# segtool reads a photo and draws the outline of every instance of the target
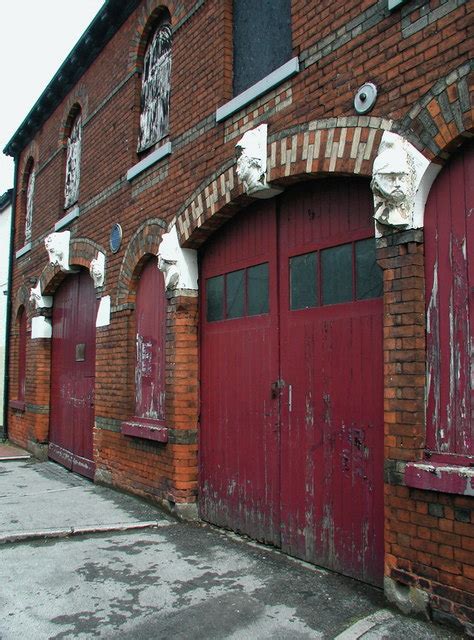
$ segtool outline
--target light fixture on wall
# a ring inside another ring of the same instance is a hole
[[[358,114],[364,114],[368,112],[372,109],[375,104],[377,97],[377,88],[372,82],[367,82],[360,87],[357,92],[354,99],[354,107]]]

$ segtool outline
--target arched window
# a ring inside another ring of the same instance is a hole
[[[169,131],[169,115],[171,68],[171,52],[172,32],[169,13],[161,19],[157,27],[152,33],[145,52],[143,73],[142,78],[140,128],[138,147],[138,151],[143,151],[150,147],[166,136]]]
[[[25,209],[24,243],[26,244],[31,241],[34,197],[35,181],[35,170],[33,161],[31,160],[28,165],[28,169],[27,173],[26,182]]]
[[[65,194],[65,201],[64,208],[67,209],[77,202],[79,195],[80,173],[81,148],[82,128],[82,118],[80,110],[74,114],[71,124],[70,131],[67,141],[67,151],[64,196]]]

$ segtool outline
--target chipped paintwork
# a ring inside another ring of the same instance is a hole
[[[469,263],[470,251],[469,241],[472,236],[471,191],[466,187],[474,155],[471,147],[463,154],[457,155],[441,172],[432,189],[427,205],[427,215],[425,219],[425,242],[427,298],[427,361],[426,386],[427,453],[431,456],[435,454],[455,454],[459,456],[473,456],[472,392],[474,384],[474,371],[472,333],[472,281],[472,267]]]
[[[454,466],[437,463],[409,463],[405,470],[405,481],[408,486],[428,490],[439,491],[461,495],[474,496],[474,468],[463,466]]]

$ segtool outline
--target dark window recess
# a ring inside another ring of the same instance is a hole
[[[322,288],[322,304],[327,305],[350,301],[353,299],[352,255],[352,244],[347,244],[323,250],[321,254]]]
[[[247,269],[247,316],[258,315],[268,313],[269,309],[269,283],[268,262],[260,265],[254,266]]]
[[[318,292],[318,265],[317,260],[318,254],[315,252],[310,253],[294,257],[290,259],[290,308],[294,310],[318,306],[319,297]]]
[[[383,287],[382,275],[382,271],[376,261],[376,247],[374,238],[370,238],[355,243],[356,293],[356,298],[359,300],[372,298],[381,296]]]
[[[222,320],[224,316],[224,276],[217,276],[207,280],[206,285],[207,315],[207,321],[213,321]]]
[[[245,312],[245,270],[239,270],[227,274],[226,279],[226,318],[233,318],[242,317]]]
[[[313,252],[290,258],[289,264],[290,276],[290,309],[295,310],[315,307],[321,304],[326,305],[334,304],[356,300],[361,300],[379,297],[382,295],[382,272],[376,261],[375,238],[369,238],[363,240],[325,249],[318,252]],[[319,287],[319,274],[321,274],[321,281]]]
[[[211,278],[206,281],[206,317],[208,322],[263,314],[269,311],[269,282],[268,263],[265,263]]]
[[[239,94],[288,61],[292,55],[291,24],[291,0],[234,0],[233,5],[234,78],[233,83],[234,96]]]

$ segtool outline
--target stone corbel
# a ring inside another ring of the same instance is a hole
[[[53,296],[43,296],[41,290],[41,284],[39,279],[36,287],[30,289],[30,297],[29,299],[32,304],[34,304],[36,309],[43,308],[51,308],[53,303]]]
[[[104,283],[105,279],[105,256],[102,252],[98,252],[97,257],[91,260],[90,265],[89,271],[94,283],[95,289],[102,287]]]
[[[437,172],[429,168],[430,163],[417,149],[401,136],[391,132],[385,131],[382,138],[378,152],[373,165],[373,175],[371,185],[374,198],[374,218],[376,222],[376,236],[380,237],[388,228],[409,229],[423,228],[424,207],[429,189]]]
[[[44,316],[36,316],[32,318],[31,329],[31,339],[52,339],[52,323],[51,319]]]
[[[48,253],[50,264],[60,267],[62,271],[70,271],[69,260],[70,236],[70,231],[65,231],[63,232],[55,232],[48,235],[45,239],[45,247]]]
[[[169,231],[163,235],[158,251],[158,268],[163,272],[166,290],[175,290],[179,289],[194,290],[198,290],[197,252],[194,250],[181,248],[178,238],[176,227],[174,224]]]
[[[267,165],[267,135],[268,125],[263,124],[253,129],[247,131],[235,146],[237,161],[237,175],[239,179],[243,184],[246,193],[254,197],[264,199],[273,197],[284,191],[281,188],[270,185],[266,179]]]

